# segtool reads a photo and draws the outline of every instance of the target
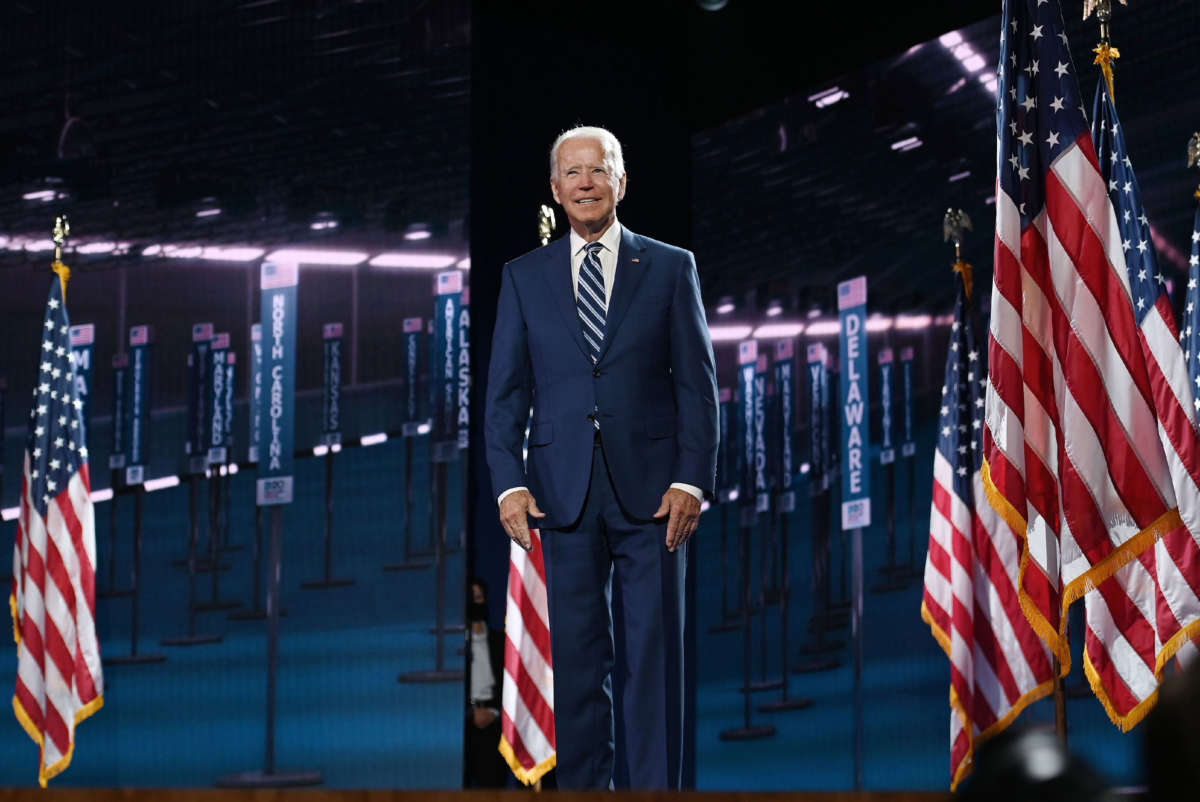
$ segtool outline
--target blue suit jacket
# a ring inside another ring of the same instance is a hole
[[[485,431],[487,456],[495,492],[526,485],[547,517],[540,524],[548,529],[572,525],[581,513],[589,483],[594,432],[591,414],[597,410],[608,465],[619,501],[631,518],[650,519],[672,481],[693,484],[710,496],[714,493],[716,456],[719,437],[715,366],[692,253],[636,234],[623,227],[604,340],[596,366],[592,364],[581,330],[571,279],[569,235],[505,264],[502,276],[487,389]],[[527,462],[522,460],[525,426],[533,409]]]

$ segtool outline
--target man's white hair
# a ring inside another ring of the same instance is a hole
[[[578,138],[587,138],[599,140],[604,154],[604,163],[613,178],[618,180],[625,174],[622,147],[618,139],[609,131],[601,127],[587,126],[579,126],[563,132],[555,140],[550,150],[550,174],[553,179],[558,173],[557,156],[560,145],[565,141]]]

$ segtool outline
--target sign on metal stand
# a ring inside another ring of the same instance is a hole
[[[854,728],[853,745],[854,789],[861,790],[863,775],[863,691],[862,687],[863,639],[863,577],[862,530],[871,524],[868,451],[869,447],[868,381],[866,319],[867,284],[865,275],[839,283],[837,292],[840,330],[839,336],[840,356],[839,410],[841,421],[841,520],[843,531],[852,530],[852,636],[854,640]]]
[[[267,615],[266,730],[263,769],[218,778],[219,787],[288,787],[314,785],[324,782],[319,772],[303,771],[280,772],[276,770],[275,739],[279,628],[283,505],[290,504],[294,497],[293,449],[294,445],[295,375],[299,270],[297,264],[264,262],[261,267],[261,319],[263,327],[265,402],[262,406],[260,457],[256,482],[256,505],[270,508],[270,551],[267,594]]]
[[[207,466],[209,382],[209,353],[214,332],[213,323],[199,323],[192,327],[192,349],[188,359],[189,376],[188,423],[185,450],[189,457],[188,468],[191,475],[202,474]]]
[[[916,448],[913,423],[913,369],[914,349],[910,346],[902,348],[900,353],[902,385],[903,421],[903,438],[900,453],[907,463],[909,527],[909,546],[908,561],[909,575],[914,576],[922,576],[922,567],[917,564],[917,531],[914,500],[915,492],[915,460]]]
[[[828,353],[823,343],[810,343],[806,349],[809,409],[809,459],[808,466],[810,509],[810,530],[812,541],[812,614],[809,627],[814,637],[800,649],[807,658],[796,663],[793,673],[811,673],[829,670],[840,665],[840,659],[829,654],[842,648],[842,643],[827,639],[826,634],[833,626],[831,567],[828,452],[829,437],[828,370]]]
[[[81,416],[85,442],[90,429],[92,357],[95,337],[95,325],[89,324],[71,325],[69,332],[69,341],[74,360],[74,375],[75,390],[83,404]]]
[[[257,464],[259,460],[259,444],[261,436],[261,414],[264,396],[262,323],[253,323],[250,330],[250,373],[248,405],[249,409],[247,455],[249,463]],[[260,620],[266,618],[266,605],[262,586],[264,550],[262,543],[262,528],[263,508],[256,504],[254,508],[254,545],[252,601],[248,608],[231,612],[228,617],[232,620]],[[280,615],[286,614],[281,610]]]
[[[254,323],[251,327],[251,378],[249,398],[249,435],[247,447],[248,461],[257,465],[259,459],[259,443],[261,439],[261,412],[264,394],[263,377],[263,358],[262,323]]]
[[[754,340],[739,342],[737,375],[740,398],[739,418],[742,434],[740,446],[743,463],[741,486],[745,491],[740,499],[739,531],[743,650],[742,682],[743,706],[743,726],[722,730],[719,735],[721,740],[750,740],[773,736],[777,729],[772,725],[755,725],[751,723],[752,691],[750,677],[752,666],[752,646],[750,589],[751,533],[757,519],[757,475],[759,467],[756,463],[756,416],[763,414],[756,378],[758,359],[758,343]]]
[[[151,350],[153,339],[151,327],[146,325],[132,327],[129,332],[129,353],[114,359],[113,364],[120,374],[124,386],[127,369],[127,387],[122,386],[120,393],[122,400],[127,397],[128,423],[127,454],[121,453],[126,488],[122,492],[132,493],[134,498],[133,542],[129,589],[131,597],[130,651],[128,655],[104,655],[105,664],[143,664],[163,662],[167,657],[160,653],[139,653],[140,617],[140,570],[142,550],[142,536],[145,466],[149,460]],[[115,433],[122,426],[126,402],[122,402],[121,419],[114,413],[114,443],[118,442]],[[111,504],[116,507],[117,493],[115,488]]]
[[[771,587],[773,558],[777,547],[775,527],[776,511],[772,505],[775,482],[776,453],[779,445],[775,425],[774,411],[777,400],[773,383],[769,381],[769,349],[760,349],[755,367],[755,379],[754,447],[755,453],[755,508],[759,548],[759,593],[757,610],[759,619],[760,646],[759,679],[750,685],[751,690],[758,692],[782,688],[782,680],[767,677],[770,639],[767,623],[768,608],[774,605],[776,588]]]
[[[150,377],[152,332],[149,326],[137,326],[130,329],[130,354],[128,432],[128,453],[126,457],[125,478],[127,485],[141,484],[144,480],[145,465],[149,462]]]
[[[185,452],[188,462],[186,481],[188,488],[188,538],[187,555],[183,563],[188,569],[187,633],[183,635],[163,639],[159,642],[165,646],[189,646],[220,642],[224,637],[218,634],[197,634],[196,629],[197,608],[196,587],[196,576],[201,568],[198,553],[199,527],[199,483],[207,467],[207,453],[210,393],[209,386],[210,349],[214,333],[213,323],[199,323],[192,326],[192,346],[187,358],[188,372],[188,415],[186,427]],[[219,570],[220,566],[211,563],[208,570]]]
[[[124,470],[126,462],[126,428],[128,404],[126,395],[127,391],[126,385],[129,365],[129,354],[123,351],[112,356],[113,383],[113,398],[111,444],[109,460],[109,468],[113,471]]]
[[[404,390],[402,431],[403,441],[403,510],[400,524],[403,544],[403,559],[399,562],[383,564],[382,569],[386,571],[419,570],[431,567],[433,562],[427,559],[414,559],[433,555],[433,548],[418,550],[413,545],[414,520],[413,469],[414,442],[417,437],[429,435],[433,426],[427,417],[425,400],[429,394],[422,392],[420,381],[421,354],[425,335],[425,320],[419,316],[403,319],[404,366]]]
[[[905,588],[904,578],[908,575],[908,566],[897,562],[896,528],[895,523],[895,451],[892,438],[893,381],[894,353],[891,348],[881,348],[877,355],[880,385],[879,389],[880,415],[880,461],[883,472],[884,492],[886,496],[887,545],[887,562],[880,570],[885,576],[871,588],[874,593],[883,593],[896,591]]]
[[[776,512],[779,549],[779,590],[780,622],[781,698],[760,705],[759,710],[766,712],[777,712],[803,709],[812,705],[812,699],[789,696],[790,665],[789,660],[789,613],[790,605],[789,554],[789,517],[796,507],[793,486],[794,467],[792,441],[794,422],[794,343],[790,338],[776,343],[774,355],[774,369],[776,437],[779,444],[773,473],[776,477],[776,496],[773,508]]]
[[[118,533],[118,490],[123,482],[126,461],[127,391],[127,379],[129,363],[129,354],[123,351],[112,356],[113,382],[113,399],[110,455],[108,461],[110,472],[110,485],[114,493],[109,505],[109,550],[107,555],[98,555],[101,561],[107,561],[108,571],[107,589],[96,593],[98,598],[110,598],[129,594],[132,589],[118,589],[116,582],[116,560]]]
[[[458,445],[460,449],[467,449],[469,441],[471,369],[470,358],[470,324],[469,287],[463,287],[460,296],[460,304],[457,321],[457,389],[456,422],[458,430]]]
[[[214,474],[217,467],[223,465],[227,460],[226,436],[225,391],[227,375],[225,368],[230,345],[229,333],[223,332],[214,335],[209,353],[210,366],[208,372],[209,397],[207,402],[208,420],[206,428],[207,436],[207,461]]]
[[[322,419],[322,442],[325,473],[324,492],[324,545],[323,578],[316,580],[303,582],[301,586],[306,589],[324,589],[354,585],[356,580],[348,578],[334,578],[332,574],[333,550],[333,470],[335,455],[341,451],[341,430],[342,424],[341,407],[342,385],[343,324],[338,322],[324,324],[322,330],[323,358]]]
[[[448,464],[459,461],[458,418],[458,326],[464,273],[458,269],[439,273],[435,276],[433,331],[433,359],[430,369],[433,411],[432,422],[432,459],[433,479],[430,490],[431,516],[434,522],[435,624],[432,629],[435,639],[435,664],[433,669],[406,672],[399,675],[398,681],[404,683],[428,683],[461,681],[464,675],[462,668],[446,668],[443,638],[445,634],[462,631],[462,627],[447,627],[445,619],[446,589],[446,567],[445,560],[448,522],[447,474]]]
[[[221,599],[219,578],[222,570],[220,563],[222,510],[224,506],[222,480],[230,454],[227,443],[229,431],[226,410],[226,388],[230,375],[226,369],[230,347],[230,334],[222,332],[213,335],[208,354],[207,386],[208,390],[206,402],[207,420],[205,425],[207,454],[208,518],[209,541],[208,564],[210,575],[210,599],[196,604],[197,611],[227,610],[240,606],[240,601]]]
[[[719,544],[721,588],[720,621],[709,628],[710,633],[728,632],[738,628],[740,620],[740,611],[730,609],[729,602],[728,529],[729,505],[738,498],[737,484],[740,477],[737,457],[739,450],[734,437],[736,414],[732,388],[719,388],[718,420],[719,424],[719,438],[716,476],[717,500],[720,510],[720,540]]]

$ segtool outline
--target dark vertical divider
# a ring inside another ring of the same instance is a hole
[[[687,248],[690,243],[690,149],[686,109],[688,3],[681,0],[614,0],[600,13],[585,6],[544,0],[509,5],[477,0],[472,5],[472,90],[470,226],[473,388],[471,394],[469,469],[468,572],[484,578],[492,589],[506,587],[509,545],[496,517],[495,492],[487,469],[483,427],[490,345],[503,263],[536,247],[536,212],[539,204],[552,202],[548,184],[548,147],[559,132],[580,123],[609,127],[623,143],[628,180],[627,196],[617,211],[622,224],[642,234]],[[492,626],[502,625],[505,593],[489,593]],[[559,237],[566,231],[560,208],[555,207]],[[688,673],[688,700],[694,696],[694,676]],[[694,784],[694,767],[687,766],[685,784]],[[688,583],[695,582],[696,564],[688,570]],[[689,592],[689,616],[694,615],[693,594]],[[689,715],[688,732],[694,738],[694,722]],[[700,277],[704,286],[705,264],[699,263]]]

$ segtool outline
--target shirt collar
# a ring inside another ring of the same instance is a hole
[[[603,247],[614,254],[618,252],[621,236],[621,224],[615,219],[598,241]],[[588,243],[571,228],[570,235],[571,254],[579,254]]]

